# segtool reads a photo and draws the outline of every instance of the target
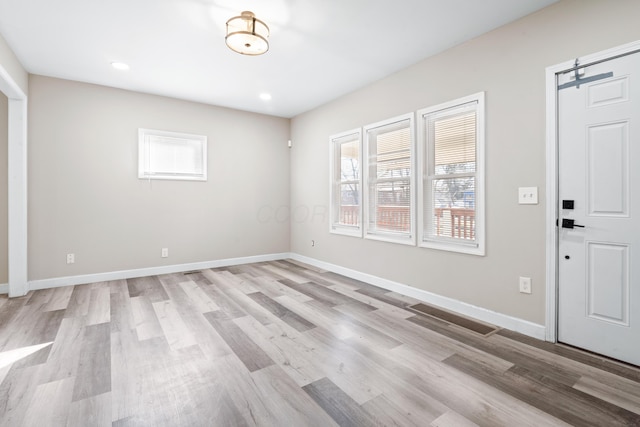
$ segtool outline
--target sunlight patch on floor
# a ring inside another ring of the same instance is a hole
[[[0,352],[0,368],[2,368],[13,363],[14,362],[30,355],[38,351],[43,348],[52,344],[54,342],[49,342],[47,343],[39,344],[31,346],[16,349],[3,352]]]

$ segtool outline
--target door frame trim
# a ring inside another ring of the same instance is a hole
[[[27,117],[28,113],[27,102],[27,95],[20,87],[5,68],[0,63],[0,91],[8,98],[8,141],[7,145],[8,161],[7,169],[8,177],[8,291],[9,297],[17,297],[25,295],[28,291],[28,278],[27,225],[28,221],[27,212],[27,162]]]
[[[556,223],[558,216],[558,119],[557,75],[575,68],[575,58],[563,62],[546,68],[546,84],[545,88],[546,96],[546,224],[545,228],[546,240],[546,310],[545,337],[546,341],[557,342],[558,318],[558,235]],[[640,40],[579,58],[581,66],[587,66],[591,64],[611,59],[640,50]]]

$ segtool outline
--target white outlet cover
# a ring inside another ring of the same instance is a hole
[[[519,292],[527,294],[531,294],[531,278],[527,277],[520,277],[519,280]]]
[[[518,192],[518,198],[519,204],[538,204],[538,187],[519,187]]]

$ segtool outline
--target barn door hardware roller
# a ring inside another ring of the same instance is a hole
[[[613,77],[613,72],[602,73],[593,76],[585,77],[580,77],[580,75],[585,73],[585,67],[580,67],[580,63],[578,58],[576,58],[574,65],[572,69],[566,71],[565,73],[574,72],[575,79],[573,81],[562,84],[558,86],[558,90],[560,90],[572,87],[580,88],[580,85],[591,82]]]

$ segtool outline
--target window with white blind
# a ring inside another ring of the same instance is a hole
[[[474,95],[436,106],[418,111],[419,167],[422,178],[419,183],[418,195],[419,211],[419,246],[461,252],[479,255],[484,255],[484,93],[479,93]]]
[[[367,188],[365,210],[365,236],[374,239],[410,244],[415,244],[414,207],[414,179],[413,175],[414,151],[413,113],[402,116],[364,127],[366,164],[365,175]]]
[[[198,180],[196,181],[207,181],[207,137],[205,136],[147,129],[139,129],[139,170],[138,177],[142,179]]]
[[[334,233],[356,236],[362,236],[362,204],[361,163],[361,132],[359,128],[348,132],[341,133],[330,137],[331,175],[331,205],[330,210],[331,214],[330,231]]]

